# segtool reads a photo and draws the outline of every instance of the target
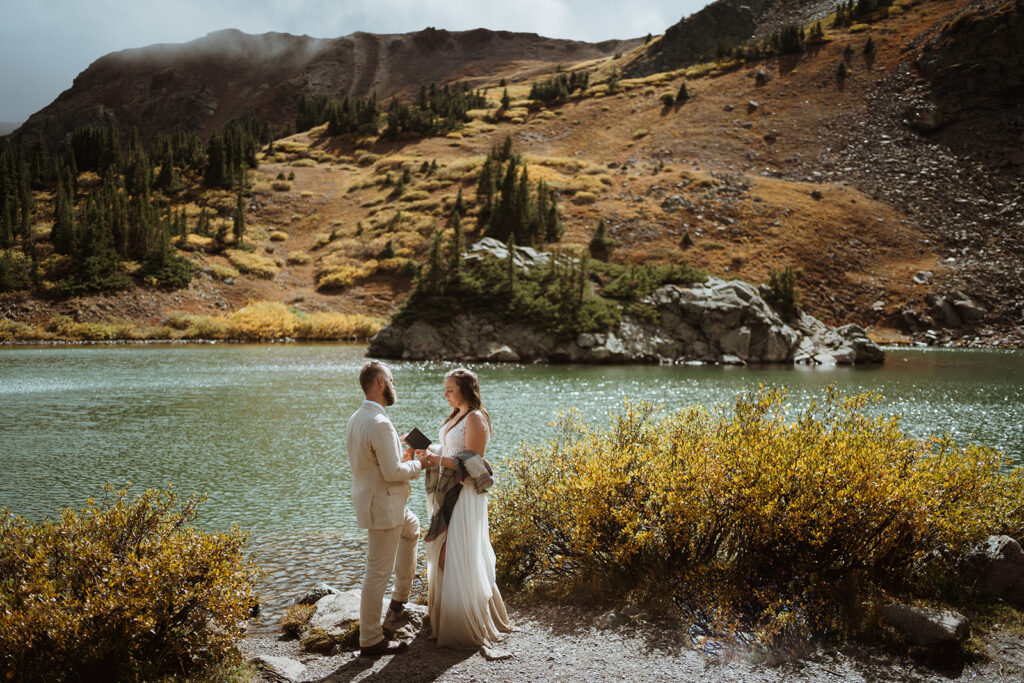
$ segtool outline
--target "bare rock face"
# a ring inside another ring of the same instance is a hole
[[[884,362],[884,353],[857,324],[832,329],[806,313],[788,323],[762,298],[757,287],[744,282],[713,279],[690,287],[664,285],[643,302],[655,309],[657,323],[627,316],[614,330],[580,334],[574,339],[557,339],[553,334],[523,322],[498,322],[478,313],[454,312],[451,319],[437,326],[420,320],[407,325],[397,322],[385,327],[372,341],[367,355],[375,357],[432,360],[611,364],[618,363],[714,363],[729,364],[796,363],[828,365]]]

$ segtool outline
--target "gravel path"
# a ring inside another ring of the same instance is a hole
[[[480,652],[440,649],[423,635],[414,640],[405,654],[368,660],[347,651],[329,657],[302,653],[297,641],[279,641],[275,636],[257,635],[246,639],[242,650],[251,657],[260,654],[287,657],[302,662],[307,668],[298,680],[334,682],[361,681],[648,681],[944,681],[1024,681],[1024,638],[999,631],[987,639],[989,659],[973,663],[954,662],[938,663],[921,661],[862,646],[818,647],[782,662],[773,662],[748,651],[719,651],[711,653],[692,648],[670,629],[659,623],[633,622],[613,628],[598,628],[602,612],[576,607],[543,605],[512,608],[511,613],[515,629],[501,646],[514,656],[502,661],[488,661]],[[282,680],[268,676],[263,680]]]

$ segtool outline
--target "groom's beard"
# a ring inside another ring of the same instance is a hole
[[[385,386],[383,395],[385,408],[394,405],[396,398],[393,388],[389,386]]]

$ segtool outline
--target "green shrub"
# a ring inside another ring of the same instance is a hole
[[[255,603],[256,566],[244,560],[245,535],[236,528],[225,534],[202,533],[192,526],[202,496],[180,503],[175,492],[150,490],[129,501],[126,491],[109,488],[101,503],[90,500],[82,511],[62,510],[59,519],[35,523],[0,509],[0,669],[8,680],[150,680],[164,675],[193,673],[240,660],[235,644],[241,637],[249,610]]]
[[[786,320],[794,319],[798,312],[800,303],[798,291],[795,284],[796,277],[791,265],[784,268],[772,270],[769,277],[768,286],[768,292],[763,298],[770,305]]]
[[[958,446],[948,438],[912,439],[901,431],[898,417],[868,415],[871,395],[843,396],[832,388],[789,423],[781,389],[740,394],[731,410],[688,407],[665,413],[647,404],[630,404],[604,429],[583,424],[575,412],[558,415],[559,439],[543,446],[527,446],[504,462],[490,504],[491,533],[501,582],[563,597],[670,601],[699,620],[718,621],[769,638],[799,621],[816,630],[846,629],[863,616],[865,602],[934,594],[934,578],[920,570],[936,548],[953,558],[992,532],[1019,536],[1024,529],[1024,467],[1004,472],[1008,464],[999,453],[981,446]]]

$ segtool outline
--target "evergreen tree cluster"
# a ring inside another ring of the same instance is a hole
[[[4,150],[0,155],[0,248],[7,249],[13,245],[16,238],[22,238],[26,254],[30,253],[31,233],[31,218],[34,207],[30,177],[30,169],[20,148]]]
[[[386,137],[395,138],[403,135],[420,136],[427,136],[447,133],[458,129],[468,120],[467,113],[470,109],[479,109],[487,106],[487,100],[484,91],[473,91],[467,83],[459,83],[438,88],[433,82],[429,87],[422,85],[414,104],[404,106],[393,97],[386,116],[386,126],[383,133]]]
[[[184,210],[160,212],[166,196],[183,190],[185,178],[216,187],[237,187],[240,201],[246,168],[257,166],[256,153],[273,136],[268,124],[251,117],[230,122],[223,130],[212,135],[205,148],[196,135],[177,132],[160,135],[146,148],[134,131],[125,141],[116,128],[82,127],[73,131],[63,152],[54,159],[41,143],[33,146],[27,159],[22,146],[9,145],[0,152],[0,243],[2,267],[0,291],[24,288],[43,279],[56,282],[60,292],[67,295],[131,286],[132,282],[122,267],[122,261],[138,261],[140,275],[154,283],[175,287],[188,285],[196,266],[171,247],[170,236],[188,234],[189,228]],[[36,244],[31,228],[35,207],[31,188],[53,192],[53,218],[48,247]],[[99,175],[98,186],[85,191],[78,187],[80,173],[88,171]],[[194,231],[208,236],[211,231],[209,216],[204,207]],[[244,212],[239,220],[237,208],[234,229],[237,242],[244,233]],[[51,252],[67,258],[46,260],[41,268],[37,254],[44,256]],[[19,246],[23,256],[15,256],[11,249]]]
[[[875,13],[879,10],[885,9],[892,5],[892,0],[847,0],[837,5],[832,28],[841,28],[848,27],[857,22],[865,23],[871,21]]]
[[[568,74],[560,73],[546,80],[535,82],[530,90],[529,99],[546,103],[563,100],[577,90],[581,92],[585,91],[589,82],[589,73],[575,71]]]
[[[206,163],[203,181],[208,187],[232,188],[239,184],[245,168],[257,168],[256,153],[274,138],[268,124],[252,117],[247,117],[229,122],[220,133],[212,134],[207,144]]]
[[[466,82],[441,86],[431,83],[420,88],[417,98],[410,104],[403,104],[393,98],[384,117],[375,92],[368,98],[346,97],[339,102],[322,95],[300,97],[296,122],[296,131],[304,131],[326,122],[328,135],[334,136],[350,134],[361,135],[377,135],[384,124],[383,134],[393,139],[403,135],[427,136],[447,133],[457,129],[467,120],[467,113],[470,109],[487,107],[486,92],[472,90]]]
[[[507,256],[502,260],[489,255],[470,263],[461,258],[462,234],[454,229],[451,237],[446,243],[439,232],[435,234],[428,261],[424,266],[413,290],[396,318],[409,321],[422,319],[438,323],[448,321],[455,310],[478,313],[500,320],[527,320],[562,337],[570,338],[581,332],[592,332],[609,329],[618,323],[622,316],[619,304],[594,294],[591,276],[591,261],[586,253],[577,256],[564,252],[554,252],[549,262],[524,271],[515,261],[515,242],[511,237],[507,243]]]
[[[798,53],[804,51],[805,32],[802,26],[791,24],[787,24],[780,30],[773,33],[768,39],[768,46],[777,53],[785,55]]]
[[[327,134],[333,136],[348,134],[365,135],[376,135],[379,131],[382,119],[380,106],[375,92],[368,98],[346,97],[340,102],[321,95],[301,95],[296,120],[296,131],[301,132],[328,122]]]
[[[542,179],[531,186],[526,165],[519,155],[513,155],[511,138],[507,136],[503,146],[492,149],[485,160],[478,181],[476,200],[479,207],[478,224],[487,235],[503,241],[513,238],[518,245],[535,246],[545,242],[557,242],[564,231],[558,212],[556,195]]]

